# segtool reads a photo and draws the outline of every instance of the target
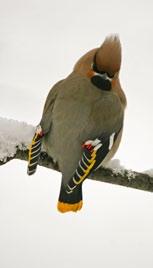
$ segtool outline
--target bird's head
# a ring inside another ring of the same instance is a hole
[[[112,36],[106,38],[100,47],[92,50],[85,54],[76,64],[74,68],[74,70],[82,75],[89,77],[94,85],[103,90],[111,90],[111,88],[115,86],[115,83],[118,77],[119,72],[121,63],[121,48],[120,41],[117,35],[110,35]]]
[[[121,63],[121,46],[119,38],[117,35],[112,35],[108,37],[107,37],[99,48],[95,48],[89,51],[78,60],[74,67],[74,72],[82,76],[87,77],[91,80],[91,82],[99,88],[103,90],[111,90],[115,92],[119,97],[124,108],[126,107],[126,97],[121,87],[119,79],[119,74]]]
[[[121,62],[121,47],[120,42],[118,36],[114,35],[113,36],[107,37],[103,43],[97,50],[94,55],[90,70],[87,74],[88,77],[90,77],[92,83],[99,88],[107,91],[111,90],[111,89],[114,85],[119,73]]]

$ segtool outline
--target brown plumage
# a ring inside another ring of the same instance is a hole
[[[125,110],[127,103],[126,97],[124,92],[121,86],[119,78],[119,73],[121,65],[121,44],[118,36],[116,35],[112,35],[108,37],[107,37],[100,47],[99,48],[95,48],[89,51],[80,58],[77,62],[74,67],[74,72],[86,77],[90,76],[91,66],[95,56],[96,54],[96,60],[97,66],[100,71],[108,72],[110,75],[114,75],[115,76],[113,80],[112,86],[112,90],[117,94],[120,99],[123,109],[124,110]],[[103,165],[107,164],[108,161],[113,157],[117,150],[121,141],[122,135],[123,130],[121,130],[116,141],[113,146],[111,151],[107,156],[103,162]]]
[[[119,38],[116,35],[114,36],[107,37],[101,46],[98,50],[96,54],[96,60],[97,66],[99,70],[108,72],[111,76],[113,76],[119,72],[121,65],[121,46]]]
[[[120,98],[121,101],[125,110],[127,102],[124,92],[121,87],[119,79],[119,73],[121,65],[121,44],[119,39],[117,35],[110,35],[112,36],[106,38],[105,40],[99,48],[95,48],[89,51],[78,60],[74,67],[74,71],[79,74],[83,76],[87,77],[91,69],[91,65],[93,61],[95,55],[96,53],[96,60],[97,66],[100,71],[104,71],[109,73],[111,75],[115,75],[113,82],[112,90],[116,92]]]
[[[82,204],[82,181],[78,186],[73,184],[78,180],[73,180],[73,175],[77,169],[79,160],[82,159],[83,150],[81,146],[91,139],[91,142],[100,137],[102,138],[102,148],[104,148],[103,156],[101,159],[101,164],[104,165],[112,158],[118,147],[121,139],[124,115],[124,111],[126,104],[126,98],[120,84],[119,77],[119,73],[121,62],[121,48],[118,36],[109,36],[101,46],[88,52],[76,63],[72,72],[69,76],[56,84],[51,90],[48,95],[45,105],[41,121],[40,123],[45,134],[43,140],[43,144],[48,154],[56,160],[62,173],[62,180],[58,206],[58,210],[62,212],[81,210]],[[67,188],[71,189],[70,185],[74,185],[75,190],[68,194],[66,190]],[[79,178],[83,178],[87,177],[87,172],[85,177],[80,176]],[[93,62],[95,65],[93,68]]]

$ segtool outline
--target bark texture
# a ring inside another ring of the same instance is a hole
[[[149,176],[148,174],[142,173],[137,172],[129,170],[123,170],[119,171],[108,169],[101,168],[90,175],[88,179],[91,179],[97,181],[110,183],[114,184],[133,188],[146,191],[153,192],[153,177]],[[40,157],[39,164],[41,166],[59,171],[58,167],[53,161],[46,153],[42,152]],[[18,159],[27,161],[28,159],[28,150],[22,150],[18,149],[16,153],[13,157],[9,158],[7,158],[5,162],[1,161],[0,160],[0,165],[4,165],[5,164],[9,161],[14,159]]]

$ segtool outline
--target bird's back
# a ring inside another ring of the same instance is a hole
[[[124,110],[126,106],[126,98],[119,81],[119,74],[121,63],[121,45],[118,36],[114,35],[105,39],[101,46],[86,53],[75,65],[72,73],[65,79],[57,83],[51,90],[48,95],[44,108],[42,118],[33,138],[29,156],[29,170],[31,175],[35,172],[40,152],[42,142],[46,151],[57,163],[62,174],[61,187],[57,206],[59,211],[64,212],[81,210],[82,204],[82,183],[91,173],[102,165],[104,165],[112,158],[118,147],[121,139],[123,127]]]
[[[111,132],[113,128],[115,132],[120,127],[121,119],[123,116],[123,111],[122,106],[118,97],[114,92],[109,92],[100,90],[91,83],[89,79],[73,72],[73,73],[60,83],[55,86],[58,93],[55,101],[51,119],[52,120],[51,125],[52,125],[51,130],[48,135],[44,139],[45,147],[49,155],[50,155],[59,162],[62,162],[62,157],[61,152],[65,153],[64,154],[64,158],[71,159],[72,155],[75,163],[77,162],[81,155],[81,147],[82,143],[89,139],[93,139],[101,135],[107,131],[107,133]],[[116,115],[114,118],[114,114]]]

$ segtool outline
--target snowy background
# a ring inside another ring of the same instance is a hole
[[[121,81],[128,99],[128,106],[126,112],[124,135],[121,146],[116,156],[125,167],[140,171],[153,168],[152,154],[153,148],[153,48],[153,2],[149,0],[130,1],[114,0],[105,1],[99,0],[92,1],[82,0],[75,1],[29,0],[0,0],[0,117],[12,118],[35,125],[39,122],[47,93],[53,84],[70,73],[74,64],[80,56],[90,49],[101,44],[107,34],[114,33],[119,33],[123,50],[123,56],[121,74]],[[84,206],[81,212],[74,214],[61,214],[57,212],[56,207],[59,191],[61,175],[53,171],[40,167],[32,178],[26,175],[27,163],[15,160],[0,168],[0,268],[50,268],[90,267],[121,268],[153,268],[153,195],[150,193],[102,183],[88,181],[84,182]]]

